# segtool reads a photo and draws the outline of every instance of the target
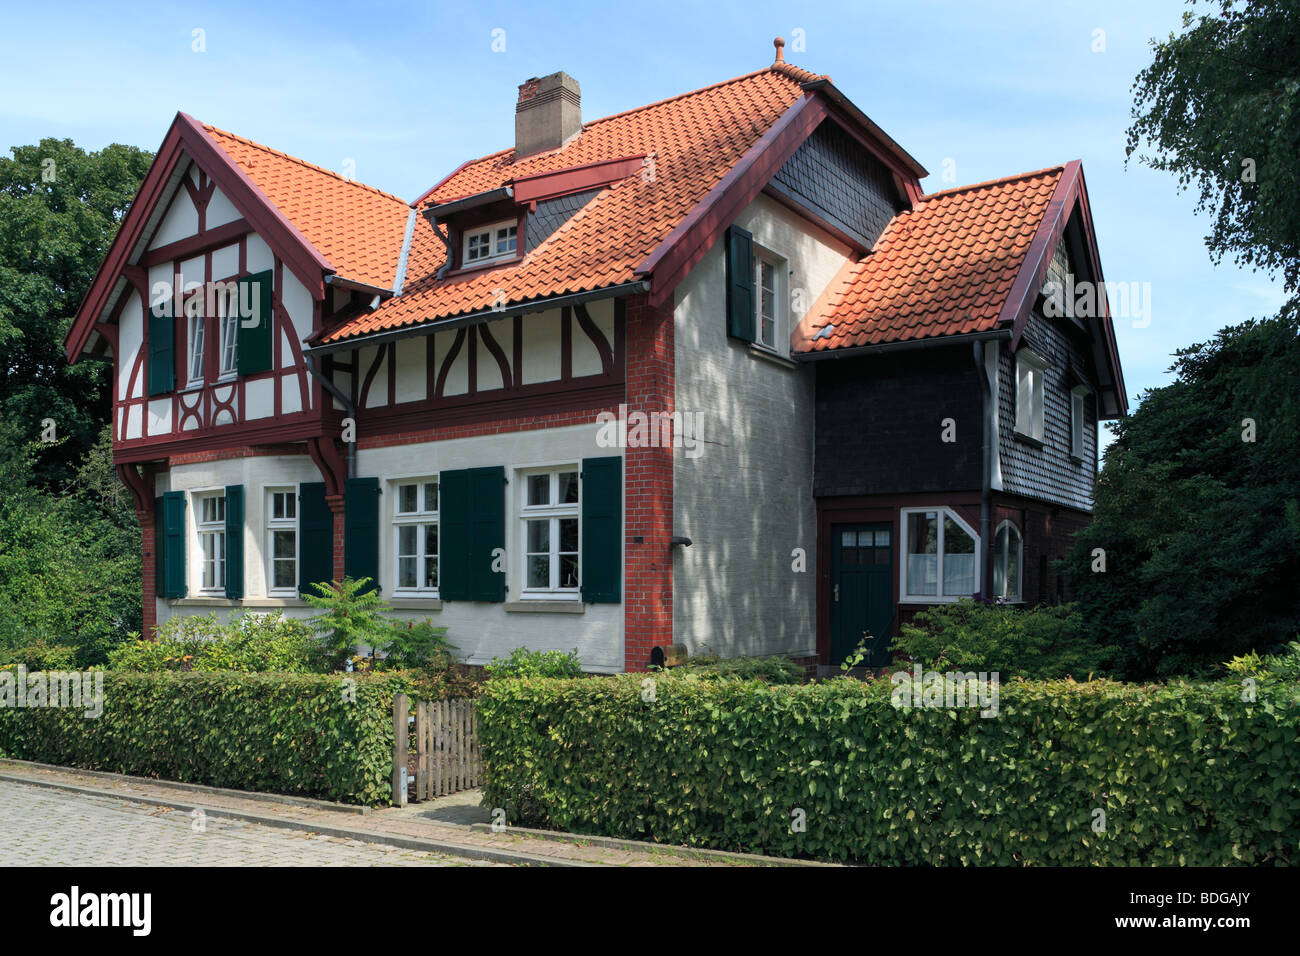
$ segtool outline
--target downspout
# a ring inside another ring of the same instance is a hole
[[[982,434],[982,465],[980,519],[980,537],[982,553],[980,564],[980,594],[986,601],[991,597],[991,548],[990,533],[992,498],[992,415],[996,409],[988,376],[984,353],[985,342],[977,341],[972,344],[974,358],[981,385]],[[996,353],[1000,348],[999,341],[993,338],[990,342]]]
[[[349,397],[329,378],[324,376],[316,364],[316,357],[310,350],[304,349],[303,354],[305,363],[312,377],[316,379],[328,393],[343,405],[346,417],[356,420],[356,408]],[[347,446],[346,458],[347,478],[355,478],[356,466],[356,441],[345,442]]]

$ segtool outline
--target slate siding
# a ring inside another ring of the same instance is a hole
[[[828,120],[822,123],[779,170],[769,185],[771,189],[815,211],[827,221],[871,248],[895,214],[902,208],[891,175],[883,164],[868,153],[835,123]]]
[[[545,200],[538,202],[536,212],[528,214],[525,226],[525,251],[530,252],[548,238],[591,199],[597,194],[600,190],[589,190],[584,192]]]
[[[865,495],[981,489],[982,441],[980,383],[969,345],[952,348],[927,348],[849,359],[816,362],[816,430],[814,495],[819,496]],[[942,420],[954,419],[956,442],[942,442]]]
[[[999,365],[999,435],[1003,491],[1091,512],[1096,471],[1097,439],[1097,405],[1095,392],[1085,397],[1084,454],[1082,464],[1070,458],[1070,384],[1067,377],[1069,365],[1073,364],[1091,381],[1096,382],[1092,361],[1080,343],[1082,334],[1067,326],[1068,320],[1049,320],[1034,312],[1021,342],[1050,363],[1044,377],[1044,447],[1040,448],[1015,438],[1016,360],[1004,346]]]

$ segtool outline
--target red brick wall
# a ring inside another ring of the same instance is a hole
[[[150,512],[137,512],[142,534],[142,637],[146,639],[156,638],[157,618],[156,589],[155,573],[156,564],[154,515]]]
[[[333,515],[333,580],[342,582],[345,572],[344,568],[345,542],[345,514],[344,497],[340,495],[326,495],[326,502]]]
[[[672,643],[673,594],[671,540],[673,532],[673,448],[625,448],[625,538],[626,558],[624,600],[625,626],[625,670],[644,671],[648,665],[653,646]],[[626,398],[629,414],[635,411],[672,413],[674,397],[674,332],[672,304],[653,310],[642,295],[627,299],[626,318],[627,351]]]

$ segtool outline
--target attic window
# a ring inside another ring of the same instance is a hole
[[[517,251],[517,220],[506,220],[482,227],[478,227],[464,232],[462,261],[465,266],[491,261],[516,257]]]

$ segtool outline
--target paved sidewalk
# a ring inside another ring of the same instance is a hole
[[[491,819],[489,811],[478,806],[477,790],[403,808],[379,808],[363,814],[342,805],[184,786],[110,774],[94,774],[68,769],[47,769],[18,761],[0,760],[0,786],[37,784],[85,801],[87,807],[99,806],[95,801],[116,799],[168,811],[189,829],[192,811],[202,811],[211,830],[213,818],[258,825],[259,840],[262,829],[285,829],[392,848],[428,855],[458,857],[463,861],[569,866],[712,866],[781,865],[786,862],[765,857],[690,851],[641,843],[578,838],[564,839],[505,830],[496,834],[481,825]],[[16,820],[10,815],[0,817],[0,832],[31,825],[31,819]],[[99,862],[91,844],[92,852],[82,854],[76,862],[89,865]]]
[[[115,797],[99,797],[25,784],[0,781],[0,866],[64,866],[68,865],[147,866],[452,866],[505,865],[443,854],[433,854],[387,845],[330,837],[299,830],[287,830],[206,814],[201,817],[184,811]]]

